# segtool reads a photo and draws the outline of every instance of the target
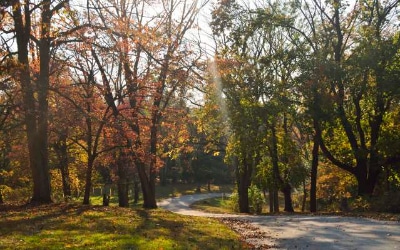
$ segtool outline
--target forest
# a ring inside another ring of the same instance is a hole
[[[398,0],[288,0],[284,1],[264,0],[245,1],[235,0],[0,0],[0,203],[17,202],[40,204],[81,199],[83,204],[89,204],[94,188],[116,187],[119,207],[128,207],[132,200],[141,202],[146,209],[157,208],[156,186],[192,183],[197,185],[230,184],[235,186],[233,195],[239,212],[248,213],[255,209],[258,200],[266,200],[272,213],[279,212],[279,197],[283,197],[285,212],[292,212],[297,208],[314,212],[321,209],[359,209],[365,211],[400,212],[400,25]]]

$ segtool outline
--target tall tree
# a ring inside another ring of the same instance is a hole
[[[118,59],[118,84],[113,84],[113,80],[109,78],[110,72],[103,59],[97,56],[96,60],[103,79],[105,98],[107,102],[113,109],[114,116],[119,120],[127,124],[133,136],[129,138],[134,164],[137,169],[142,189],[145,208],[157,208],[155,197],[155,183],[160,161],[159,130],[168,107],[172,98],[184,94],[190,85],[189,76],[197,77],[193,72],[200,57],[194,50],[190,50],[187,45],[192,42],[187,39],[188,31],[194,27],[199,10],[204,5],[197,1],[190,2],[181,0],[177,1],[172,0],[158,2],[155,9],[145,1],[131,2],[121,2],[118,6],[113,4],[107,6],[106,2],[98,1],[91,3],[95,12],[91,21],[99,33],[105,30],[109,31],[106,39],[110,46],[107,50],[110,56]],[[127,102],[124,113],[119,110],[118,105]],[[92,52],[94,57],[102,50],[102,46]],[[153,9],[155,12],[148,12],[147,9]]]
[[[395,155],[383,156],[380,141],[384,140],[381,131],[394,100],[398,95],[397,91],[393,91],[394,77],[393,73],[398,74],[389,69],[396,59],[400,47],[398,41],[394,37],[397,33],[391,21],[393,14],[397,8],[398,1],[360,1],[352,10],[348,10],[346,4],[342,1],[334,1],[326,5],[313,1],[315,8],[320,14],[325,34],[329,56],[325,58],[323,73],[333,101],[332,109],[333,119],[329,121],[329,126],[338,127],[337,133],[344,133],[344,138],[335,136],[330,133],[324,133],[320,142],[321,148],[325,155],[332,163],[354,175],[357,179],[359,195],[372,195],[382,169],[381,166],[385,166],[390,158],[396,158]],[[336,148],[337,139],[345,139],[345,145],[342,149]],[[325,131],[330,130],[326,126]]]
[[[51,73],[54,73],[52,66],[55,61],[55,47],[67,41],[63,39],[79,27],[74,21],[68,0],[19,1],[20,0],[5,1],[2,7],[2,20],[8,20],[8,24],[0,27],[5,36],[2,40],[2,48],[9,53],[8,57],[15,59],[17,66],[12,68],[16,81],[20,83],[23,99],[24,121],[27,135],[29,154],[33,183],[33,191],[32,202],[45,203],[51,202],[51,194],[49,174],[48,145],[48,97]]]
[[[291,186],[288,168],[281,168],[289,165],[289,149],[281,151],[277,148],[288,146],[292,128],[287,121],[296,117],[296,111],[294,99],[298,94],[293,76],[298,68],[295,55],[297,48],[291,45],[288,39],[290,35],[285,29],[278,25],[274,25],[272,18],[278,22],[282,20],[283,13],[277,13],[274,17],[271,13],[279,6],[278,2],[261,10],[261,6],[257,9],[245,4],[239,4],[234,1],[221,1],[219,6],[214,10],[212,26],[217,45],[216,57],[221,77],[223,93],[228,103],[229,118],[235,144],[247,152],[235,151],[239,165],[247,161],[248,167],[240,166],[237,170],[239,190],[239,197],[243,195],[244,200],[253,175],[254,167],[260,164],[260,160],[263,156],[270,157],[272,161],[263,161],[263,164],[272,164],[270,185],[274,211],[279,211],[278,196],[278,190],[282,191],[286,198],[286,211],[292,211],[291,198]],[[285,136],[277,136],[283,128]],[[268,15],[271,19],[259,18],[264,15]],[[259,151],[264,147],[268,147],[269,150]],[[246,160],[242,162],[240,158],[245,156]],[[240,183],[247,183],[242,188]]]

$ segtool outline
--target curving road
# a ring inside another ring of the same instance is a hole
[[[221,193],[212,193],[208,194],[185,195],[180,197],[167,199],[162,201],[158,204],[160,207],[173,212],[185,215],[224,218],[235,221],[239,228],[248,228],[249,231],[258,231],[258,237],[245,237],[247,241],[260,249],[297,249],[334,250],[338,249],[361,250],[383,250],[400,249],[400,222],[381,221],[364,218],[333,216],[287,215],[289,216],[262,216],[244,215],[212,214],[194,210],[189,207],[193,202],[208,198],[221,196]],[[244,226],[247,223],[249,227]]]

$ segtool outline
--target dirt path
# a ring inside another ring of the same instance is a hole
[[[230,226],[244,237],[246,241],[253,245],[257,249],[303,249],[328,250],[332,249],[367,250],[381,250],[400,249],[400,222],[380,221],[371,219],[335,216],[312,216],[308,215],[270,216],[236,215],[220,214],[212,214],[194,210],[189,207],[193,202],[208,198],[221,196],[223,194],[217,193],[205,194],[190,195],[164,200],[158,204],[159,206],[170,211],[185,215],[196,216],[215,217],[219,219]]]

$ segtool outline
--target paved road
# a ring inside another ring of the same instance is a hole
[[[183,196],[176,198],[170,198],[159,203],[160,207],[183,215],[228,218],[236,220],[249,222],[258,231],[263,233],[264,237],[259,237],[256,239],[249,237],[249,242],[258,246],[274,246],[267,249],[291,249],[334,250],[339,249],[348,250],[383,250],[400,249],[400,222],[381,221],[363,218],[359,218],[335,216],[314,216],[306,215],[272,216],[234,215],[220,214],[212,214],[194,210],[189,207],[190,204],[196,201],[208,198],[221,196],[223,194],[217,193],[201,194]]]

